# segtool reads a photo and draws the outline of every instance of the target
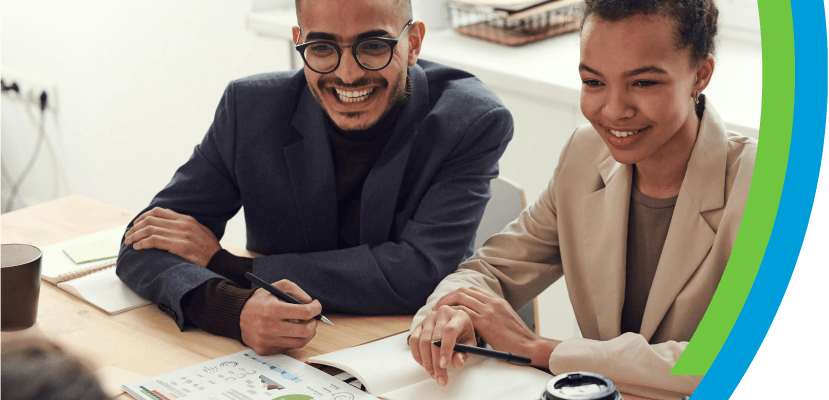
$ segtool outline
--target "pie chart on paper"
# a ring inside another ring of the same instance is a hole
[[[281,396],[274,399],[272,400],[312,400],[315,399],[311,396],[306,395],[302,394],[288,394],[290,395]]]

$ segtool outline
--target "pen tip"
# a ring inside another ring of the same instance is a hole
[[[441,341],[439,340],[435,340],[437,341],[434,341],[431,343],[439,347],[441,346]]]
[[[333,325],[333,324],[330,320],[323,316],[322,315],[321,320],[322,322],[329,325]]]

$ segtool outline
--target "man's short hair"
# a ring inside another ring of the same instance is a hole
[[[398,2],[398,10],[402,10],[403,14],[402,15],[404,20],[408,21],[413,19],[413,15],[411,3],[411,0],[392,0]],[[295,0],[295,4],[296,8],[297,16],[299,19],[300,0]]]
[[[55,343],[45,339],[19,339],[8,343],[4,340],[2,352],[2,370],[0,370],[0,393],[3,400],[108,400],[109,398],[103,391],[97,379],[85,361],[67,353]]]

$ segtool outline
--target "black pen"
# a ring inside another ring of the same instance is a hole
[[[527,357],[505,352],[461,344],[454,344],[454,351],[478,355],[492,358],[517,364],[527,365],[531,364],[531,359]],[[432,343],[438,347],[441,347],[441,341],[439,340]]]
[[[305,304],[288,294],[249,272],[245,272],[245,277],[254,284],[266,290],[278,298],[286,302],[301,305]],[[328,325],[333,325],[333,323],[325,317],[320,314],[312,317]]]

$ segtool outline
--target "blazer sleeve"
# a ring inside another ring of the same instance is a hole
[[[470,249],[478,226],[489,198],[489,182],[498,175],[498,161],[512,136],[513,124],[509,111],[502,107],[496,107],[482,114],[466,131],[459,145],[441,165],[411,218],[404,222],[399,239],[370,246],[366,244],[352,248],[305,254],[284,254],[255,258],[252,271],[266,280],[288,279],[299,285],[313,298],[319,299],[325,312],[341,312],[357,314],[411,314],[424,304],[428,296],[442,279],[455,270],[458,264],[471,253]]]
[[[411,218],[405,222],[399,239],[373,246],[365,245],[352,248],[319,252],[270,255],[254,259],[252,271],[267,281],[291,280],[323,304],[324,311],[363,314],[403,314],[416,312],[441,279],[453,271],[468,253],[489,196],[489,181],[498,175],[498,161],[512,136],[513,122],[509,111],[502,107],[495,107],[484,113],[467,128],[459,145],[442,164]],[[188,161],[175,174],[170,184],[155,197],[148,209],[159,206],[192,216],[221,238],[227,221],[242,207],[239,191],[234,178],[235,130],[234,91],[232,83],[226,90],[207,135]],[[130,246],[122,246],[117,265],[118,276],[138,294],[154,302],[175,320],[180,329],[184,329],[186,319],[180,303],[184,295],[207,280],[222,277],[165,251],[154,249],[136,251]]]
[[[170,182],[138,216],[155,207],[163,207],[194,217],[221,239],[227,222],[242,207],[239,191],[233,176],[233,161],[235,118],[234,88],[232,84],[226,88],[218,107],[213,122],[201,143],[196,146],[189,160],[177,170]],[[118,257],[116,271],[121,280],[141,296],[158,304],[159,308],[175,320],[180,329],[184,328],[186,318],[181,305],[181,298],[190,291],[210,279],[223,277],[166,251],[157,249],[136,250],[122,244]]]
[[[554,185],[572,140],[572,135],[564,148],[553,177],[536,202],[524,210],[516,220],[512,222],[499,233],[489,238],[474,256],[459,266],[458,271],[450,275],[439,284],[424,306],[416,313],[411,326],[412,330],[423,320],[440,298],[454,290],[464,287],[477,286],[507,300],[514,309],[518,310],[534,298],[563,275],[558,233],[556,203]]]
[[[669,341],[652,345],[641,335],[633,333],[626,333],[607,341],[602,341],[580,338],[568,339],[559,344],[552,353],[549,362],[549,368],[554,375],[576,371],[588,371],[601,374],[612,379],[623,392],[650,398],[675,398],[679,395],[690,395],[702,379],[703,375],[671,375],[669,374],[689,342]]]

